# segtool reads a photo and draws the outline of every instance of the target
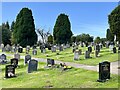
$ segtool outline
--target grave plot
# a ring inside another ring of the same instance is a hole
[[[53,88],[85,88],[114,88],[112,87],[117,88],[118,86],[118,77],[119,76],[111,74],[110,77],[112,78],[110,79],[104,83],[99,82],[95,81],[99,78],[99,73],[94,71],[85,70],[83,69],[79,69],[73,68],[67,71],[63,72],[57,69],[47,69],[43,68],[46,64],[47,63],[43,63],[39,62],[38,64],[37,71],[36,71],[32,73],[31,74],[26,72],[26,68],[28,68],[28,67],[23,65],[23,61],[25,61],[21,59],[19,63],[20,67],[22,66],[24,67],[15,70],[15,73],[14,70],[14,66],[12,67],[11,68],[8,73],[12,73],[8,75],[7,73],[5,74],[5,65],[2,65],[2,71],[3,69],[2,78],[0,78],[0,82],[2,82],[2,87],[5,88],[37,88],[42,88],[51,86]],[[6,74],[6,76],[10,76],[9,79],[3,79]],[[13,78],[15,77],[11,75],[14,75],[18,77]],[[11,84],[11,82],[13,83],[15,84]]]

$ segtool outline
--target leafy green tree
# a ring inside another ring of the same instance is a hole
[[[76,40],[76,36],[72,36],[71,38],[71,42],[74,42],[75,44]]]
[[[53,44],[53,37],[54,36],[50,35],[48,37],[48,43]]]
[[[0,26],[0,46],[2,43],[2,26]]]
[[[10,29],[9,22],[7,21],[5,27],[7,28],[5,29]]]
[[[7,44],[11,45],[11,39],[10,41],[11,37],[11,33],[9,29],[3,28],[2,29],[2,42],[6,47]]]
[[[68,42],[70,42],[72,34],[70,21],[69,20],[68,16],[64,14],[60,14],[57,19],[53,30],[53,35],[55,43],[60,44],[66,43],[65,44]]]
[[[101,41],[100,37],[96,37],[94,41],[96,43],[100,43]]]
[[[108,17],[108,22],[110,26],[111,33],[114,35],[116,35],[117,41],[119,41],[120,43],[120,5],[118,5],[110,14]]]
[[[111,32],[110,29],[107,29],[107,32],[106,37],[108,41],[114,41],[114,36]]]
[[[23,47],[26,47],[26,45],[30,45],[31,46],[35,44],[36,44],[37,40],[37,35],[35,31],[34,18],[33,20],[32,11],[30,9],[26,8],[22,8],[22,9],[17,16],[14,28],[13,35],[13,43],[18,44],[19,44]]]
[[[14,31],[14,27],[15,23],[14,20],[11,25],[11,31],[13,32]]]
[[[84,34],[77,35],[76,37],[76,41],[79,42],[79,41],[86,42],[86,41],[89,42],[93,42],[93,36],[91,36],[88,34],[82,33]]]

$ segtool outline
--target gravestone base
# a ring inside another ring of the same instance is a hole
[[[54,65],[52,66],[44,66],[45,69],[49,69],[56,68],[56,66]]]
[[[97,82],[106,82],[106,80],[102,80],[98,79]]]
[[[18,76],[15,75],[14,76],[8,77],[4,77],[4,79],[14,78]]]
[[[4,62],[0,62],[0,64],[8,64],[8,62],[6,61]]]

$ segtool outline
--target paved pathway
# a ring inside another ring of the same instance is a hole
[[[65,64],[76,68],[82,68],[88,70],[97,71],[98,73],[99,69],[99,66],[97,65],[98,66],[93,66],[81,64],[79,64],[71,62],[64,62],[65,63],[67,63]],[[111,67],[111,72],[112,74],[116,74],[120,75],[120,73],[117,72],[120,72],[120,69],[118,69],[118,64],[119,66],[120,67],[119,63],[120,65],[120,59],[119,61],[113,62],[111,62],[111,66],[110,69]],[[36,58],[33,57],[33,59],[35,59],[39,61],[40,62],[45,62],[45,64],[47,60],[46,59]],[[57,64],[64,63],[62,62],[64,61],[61,61],[55,60],[55,63]],[[5,55],[13,57],[13,55],[11,54],[7,54]],[[24,56],[20,56],[20,58],[24,59],[26,57]],[[1,54],[1,53],[0,52],[0,54]]]

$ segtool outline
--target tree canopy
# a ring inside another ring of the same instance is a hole
[[[53,30],[53,35],[55,43],[60,44],[66,43],[65,44],[69,42],[70,42],[72,34],[70,21],[69,20],[68,16],[64,14],[60,14],[57,19]]]
[[[85,41],[89,42],[93,42],[93,38],[95,37],[89,35],[89,34],[82,33],[84,34],[77,35],[76,38],[76,42],[82,41],[83,42],[87,42]]]
[[[120,41],[120,5],[118,5],[110,14],[108,17],[108,21],[110,28],[112,34],[115,35],[116,35],[117,41]]]
[[[114,41],[114,36],[111,32],[110,29],[107,29],[106,39],[109,41]]]
[[[30,9],[26,8],[22,8],[22,9],[17,16],[14,28],[13,35],[13,43],[18,44],[19,44],[24,47],[26,47],[26,45],[30,45],[31,46],[35,44],[36,44],[37,40],[37,35],[35,31],[34,18],[33,20],[32,11]]]

